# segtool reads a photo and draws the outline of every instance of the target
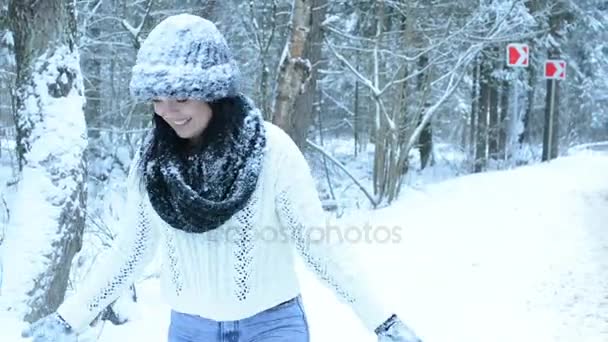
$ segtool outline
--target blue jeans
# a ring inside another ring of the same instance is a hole
[[[303,309],[301,297],[299,296],[252,316],[238,321],[216,321],[193,315],[172,311],[168,337],[168,342],[309,342],[310,338],[307,320]]]

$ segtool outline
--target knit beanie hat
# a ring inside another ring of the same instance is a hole
[[[198,16],[187,14],[170,16],[158,24],[149,34],[141,46],[138,52],[135,65],[132,70],[132,78],[130,84],[131,95],[138,101],[149,101],[156,97],[166,97],[182,99],[196,99],[209,102],[228,96],[235,96],[238,92],[238,84],[239,70],[225,39],[213,23]]]

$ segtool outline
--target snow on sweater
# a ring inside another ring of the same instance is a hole
[[[300,290],[294,262],[297,255],[301,256],[307,266],[344,302],[350,305],[361,320],[372,331],[390,316],[365,286],[364,279],[357,279],[355,267],[350,266],[347,247],[323,240],[309,240],[311,227],[325,227],[327,223],[308,164],[298,148],[287,134],[271,123],[266,123],[268,144],[256,190],[246,206],[218,229],[202,234],[194,234],[175,229],[164,223],[152,208],[147,195],[139,187],[139,175],[132,170],[129,175],[125,225],[114,244],[94,267],[94,272],[79,286],[78,291],[59,307],[58,312],[76,331],[82,332],[100,311],[120,296],[139,276],[155,254],[159,243],[162,248],[161,293],[173,310],[219,321],[229,321],[247,318],[298,295]]]

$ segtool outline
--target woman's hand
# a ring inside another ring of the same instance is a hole
[[[33,323],[26,329],[22,333],[22,337],[27,338],[32,338],[32,342],[77,342],[77,336],[73,331],[69,324],[64,321],[58,313],[53,313]]]
[[[376,329],[376,333],[378,337],[378,342],[422,342],[409,327],[404,324],[396,315],[393,315],[384,323]]]

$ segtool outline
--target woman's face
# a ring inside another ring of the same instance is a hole
[[[156,114],[160,116],[171,126],[178,136],[184,139],[195,139],[199,137],[207,127],[212,116],[212,111],[210,106],[205,102],[194,99],[188,99],[182,100],[170,98],[161,98],[153,99],[154,110]]]

